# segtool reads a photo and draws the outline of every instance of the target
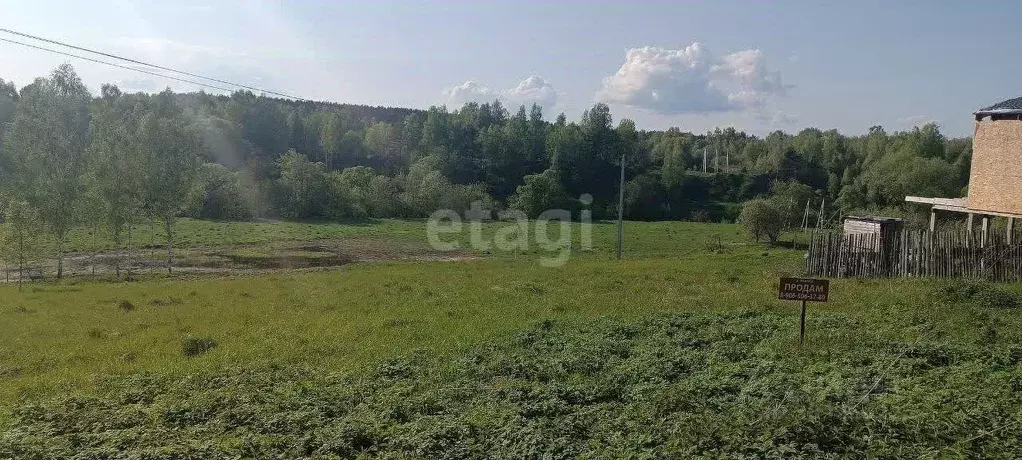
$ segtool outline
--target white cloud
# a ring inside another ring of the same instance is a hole
[[[489,102],[498,99],[514,108],[524,104],[527,108],[534,103],[546,108],[550,108],[556,105],[557,93],[551,84],[543,78],[533,74],[523,80],[513,88],[502,90],[496,90],[472,80],[467,81],[459,85],[444,90],[443,95],[447,97],[448,104],[456,108],[468,102]]]
[[[556,104],[557,98],[557,94],[552,85],[543,78],[533,74],[520,82],[516,87],[508,90],[502,91],[502,96],[514,106],[523,105],[529,107],[534,103],[545,108],[551,108]]]
[[[936,123],[936,120],[929,116],[925,115],[911,115],[913,116],[908,116],[897,119],[897,122],[902,125],[914,127],[924,125],[928,123]]]
[[[605,78],[597,97],[601,100],[670,115],[693,114],[761,109],[773,98],[786,95],[791,86],[783,83],[780,72],[768,70],[762,53],[756,49],[745,50],[722,56],[715,56],[700,43],[696,42],[683,49],[675,50],[653,47],[634,48],[627,52],[624,63],[615,74]]]
[[[471,80],[468,80],[460,85],[444,90],[443,93],[448,99],[450,105],[457,107],[469,102],[486,102],[491,101],[496,98],[497,93],[488,87]]]

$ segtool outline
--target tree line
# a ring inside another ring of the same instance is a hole
[[[677,128],[658,131],[639,130],[628,118],[614,123],[608,106],[596,104],[570,123],[563,112],[548,122],[539,106],[508,108],[499,101],[467,104],[453,111],[441,105],[424,110],[362,106],[272,98],[241,91],[228,95],[189,93],[127,94],[108,84],[93,96],[68,64],[21,88],[0,79],[0,207],[7,222],[8,247],[16,246],[20,229],[42,229],[52,236],[60,258],[68,231],[77,226],[102,227],[116,249],[129,242],[131,224],[144,220],[159,221],[167,228],[168,270],[173,256],[173,219],[183,216],[211,219],[423,217],[440,208],[463,210],[478,199],[495,209],[514,208],[532,217],[549,208],[579,209],[581,194],[591,194],[594,218],[616,216],[620,161],[625,163],[625,218],[737,221],[744,201],[767,197],[786,221],[802,218],[804,202],[825,203],[827,215],[863,210],[898,210],[905,195],[959,196],[967,185],[972,140],[946,138],[934,123],[893,134],[876,125],[863,135],[849,136],[809,127],[793,135],[778,130],[761,138],[729,127],[695,135]]]

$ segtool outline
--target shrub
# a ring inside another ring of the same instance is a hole
[[[721,218],[722,222],[731,223],[739,221],[742,210],[742,205],[738,203],[725,203],[723,206],[723,210]]]
[[[210,338],[200,337],[201,338],[189,337],[182,342],[182,351],[185,356],[192,357],[201,355],[216,347],[217,346],[217,342]]]
[[[1022,303],[1022,296],[1014,292],[1004,290],[985,282],[972,280],[955,280],[942,285],[937,290],[939,297],[948,302],[962,304],[968,304],[976,307],[1006,309],[1018,308]]]
[[[711,218],[710,214],[707,210],[703,209],[698,209],[692,211],[689,219],[694,222],[702,222],[700,223],[710,222],[712,218]]]
[[[569,204],[569,198],[559,181],[558,172],[553,169],[548,169],[541,173],[525,176],[523,185],[519,185],[509,201],[511,208],[521,211],[530,217],[535,218],[544,211],[551,209],[566,208]]]
[[[1006,291],[991,287],[979,292],[975,297],[975,305],[986,308],[1010,309],[1019,307],[1020,302],[1019,295],[1013,292]]]
[[[240,173],[232,171],[223,165],[212,163],[202,164],[199,170],[198,179],[186,205],[185,214],[197,218],[223,220],[244,220],[252,217],[253,213],[247,195],[247,190],[243,187]]]
[[[987,289],[987,284],[973,280],[954,280],[942,284],[937,290],[938,295],[944,300],[949,302],[956,303],[969,302],[980,292]]]
[[[740,218],[742,225],[746,228],[750,235],[757,242],[764,236],[772,243],[776,242],[779,237],[782,226],[782,221],[780,213],[772,203],[766,200],[760,199],[748,201],[744,204]]]

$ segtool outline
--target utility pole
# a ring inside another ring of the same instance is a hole
[[[623,210],[625,175],[625,155],[623,151],[621,156],[620,173],[619,200],[618,218],[617,239],[617,258],[619,261],[622,257],[623,245]]]
[[[803,232],[807,230],[808,226],[808,222],[810,203],[811,200],[807,200],[807,202],[803,217],[802,226],[801,224],[801,229]]]
[[[802,223],[801,232],[803,237],[807,237],[809,220],[810,210],[810,205],[811,199],[808,199],[807,201]],[[795,246],[795,238],[793,238],[793,246]],[[807,248],[809,244],[807,241]]]
[[[821,202],[820,210],[819,211],[816,226],[817,229],[820,229],[822,225],[822,221],[824,217],[824,212],[825,200],[824,198]]]
[[[784,230],[791,230],[791,220],[793,209],[794,201],[794,197],[790,197],[785,213],[784,218]]]

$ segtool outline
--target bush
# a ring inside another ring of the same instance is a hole
[[[185,356],[192,357],[201,355],[216,347],[217,343],[214,339],[201,337],[202,338],[189,337],[182,342],[182,351]]]
[[[740,218],[742,224],[756,241],[759,242],[761,237],[766,237],[771,243],[775,243],[779,237],[783,225],[781,215],[775,206],[769,201],[761,199],[747,201],[743,207]]]
[[[973,280],[953,280],[943,284],[936,290],[939,297],[948,302],[957,303],[967,302],[971,300],[981,291],[987,288],[986,284]]]
[[[723,211],[721,219],[723,223],[733,223],[739,221],[742,210],[742,205],[738,203],[724,203],[723,206]]]
[[[559,181],[558,172],[553,169],[548,169],[541,173],[525,176],[523,184],[518,186],[515,192],[509,199],[510,207],[524,213],[532,219],[548,209],[557,209],[569,206],[569,198]]]
[[[1022,297],[1017,293],[1000,289],[989,283],[972,280],[956,280],[944,284],[937,289],[938,295],[945,301],[958,304],[965,304],[983,308],[1013,309],[1022,305]]]
[[[693,222],[699,222],[701,223],[710,222],[712,218],[708,210],[702,209],[698,209],[693,211],[690,215],[689,220]]]
[[[1019,295],[1013,292],[1006,291],[991,287],[991,288],[980,291],[975,297],[975,305],[986,308],[1011,309],[1019,307],[1020,302]]]
[[[251,218],[253,214],[245,188],[243,187],[240,173],[232,171],[224,166],[213,163],[207,163],[200,167],[196,184],[190,195],[185,212],[189,216],[203,219],[226,220],[242,220]]]

